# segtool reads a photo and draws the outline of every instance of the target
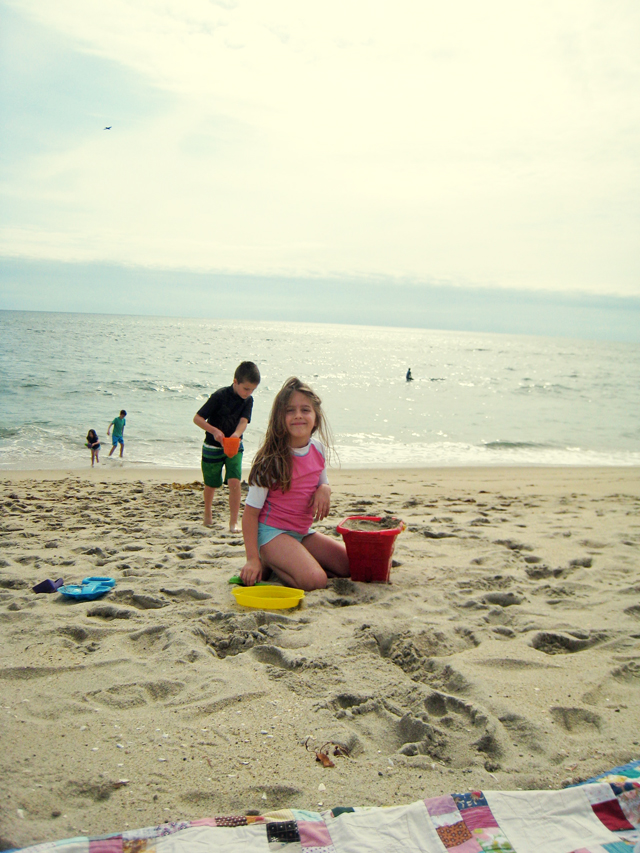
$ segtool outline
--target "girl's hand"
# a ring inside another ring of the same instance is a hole
[[[240,572],[240,578],[245,586],[253,586],[257,581],[261,580],[263,567],[259,558],[249,559]]]
[[[318,487],[312,499],[312,507],[315,521],[323,520],[329,513],[330,507],[331,487],[327,484],[323,484]]]

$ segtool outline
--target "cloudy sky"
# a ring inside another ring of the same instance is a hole
[[[598,318],[610,311],[606,336],[632,339],[640,328],[639,224],[640,80],[640,7],[635,0],[392,0],[112,0],[102,4],[68,0],[2,0],[2,133],[0,251],[3,261],[1,308],[114,311],[216,316],[289,316],[313,320],[304,302],[310,293],[325,302],[320,318],[357,322],[358,308],[372,294],[366,321],[462,328],[474,322],[494,329],[557,334],[556,324],[576,323],[566,332],[598,336]],[[543,325],[528,330],[508,321],[531,310]]]

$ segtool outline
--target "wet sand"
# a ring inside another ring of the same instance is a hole
[[[333,511],[319,527],[330,533],[345,515],[393,514],[408,524],[397,540],[390,585],[333,581],[326,590],[308,593],[298,609],[265,612],[238,607],[227,582],[245,563],[242,539],[227,530],[226,493],[215,496],[213,529],[203,527],[200,472],[121,468],[117,462],[86,471],[4,472],[0,477],[2,528],[0,555],[0,753],[0,849],[82,834],[93,835],[180,819],[278,809],[397,804],[453,791],[560,787],[640,756],[640,471],[629,468],[423,469],[331,472]],[[117,586],[100,600],[83,603],[31,591],[44,578],[76,583],[93,574],[115,577]],[[336,767],[324,768],[313,752],[328,742],[345,745],[349,755],[331,755]]]

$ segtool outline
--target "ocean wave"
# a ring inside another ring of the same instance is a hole
[[[7,439],[16,437],[20,434],[20,429],[15,427],[4,427],[0,426],[0,439]]]
[[[534,449],[543,449],[557,448],[557,446],[548,443],[544,443],[521,441],[517,441],[495,440],[497,441],[484,442],[479,446],[492,450]]]
[[[149,392],[180,394],[190,393],[192,392],[198,394],[205,392],[209,393],[208,387],[199,382],[182,381],[168,382],[166,380],[154,379],[130,379],[128,380],[116,380],[110,383],[112,387],[116,391],[110,392],[122,396],[128,393]]]
[[[640,466],[640,452],[619,450],[603,451],[531,442],[492,442],[493,447],[485,443],[473,444],[452,441],[404,443],[398,442],[381,446],[378,441],[345,442],[344,436],[337,435],[336,447],[342,467],[355,468],[492,466],[508,465],[513,466]]]
[[[565,394],[573,394],[580,393],[582,389],[568,386],[558,383],[538,383],[532,382],[528,384],[522,383],[518,388],[514,390],[515,394],[523,395],[532,393],[560,395]]]

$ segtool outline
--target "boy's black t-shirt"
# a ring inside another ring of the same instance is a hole
[[[241,418],[246,418],[250,423],[253,403],[253,399],[250,395],[246,400],[235,393],[233,385],[219,389],[213,393],[197,413],[209,423],[222,431],[226,437],[232,436]],[[215,440],[212,434],[206,432],[205,437],[205,444],[221,447],[220,443]]]

